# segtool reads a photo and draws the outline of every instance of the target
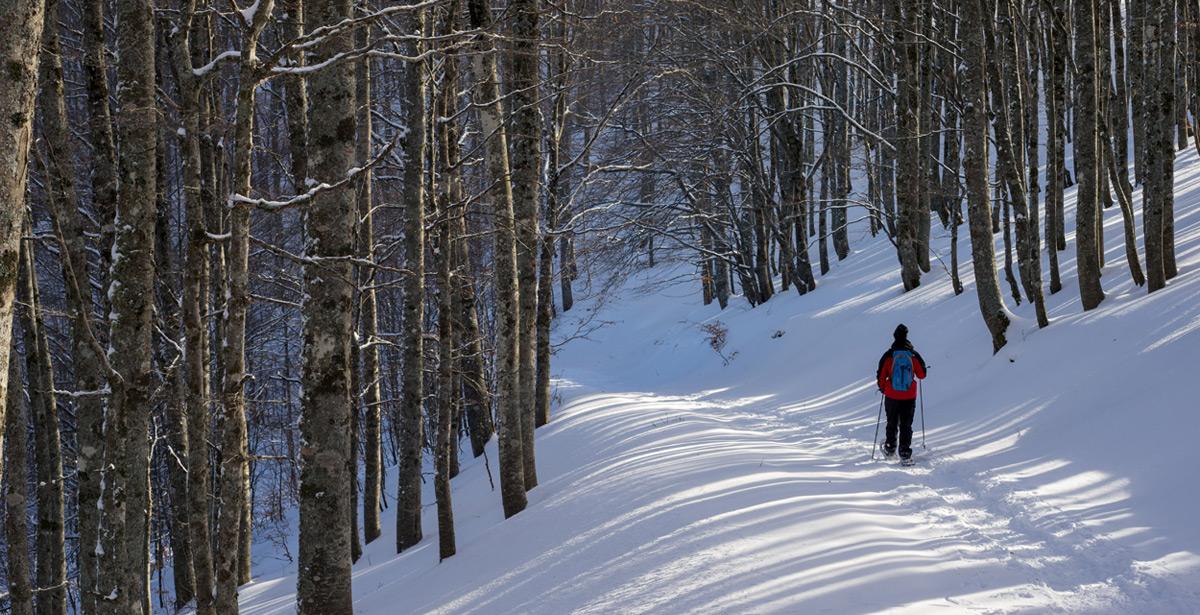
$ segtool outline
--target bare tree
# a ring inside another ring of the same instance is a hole
[[[28,502],[28,484],[27,477],[28,457],[27,444],[28,414],[22,385],[22,373],[19,360],[11,360],[8,366],[8,381],[13,385],[7,389],[5,426],[9,441],[4,453],[5,458],[5,490],[3,502],[6,509],[5,522],[5,536],[7,547],[7,568],[8,596],[10,611],[13,615],[33,615],[33,584],[29,554],[27,510]],[[14,351],[10,356],[17,356]]]
[[[0,60],[6,68],[6,86],[0,89],[0,117],[6,118],[0,125],[0,184],[0,245],[0,380],[0,399],[7,401],[8,355],[10,347],[14,295],[18,273],[19,240],[23,220],[29,149],[33,124],[33,113],[37,81],[37,59],[43,25],[44,1],[4,0],[0,4],[0,14],[7,15],[4,33],[0,37]],[[4,429],[0,427],[0,453],[3,448]],[[4,424],[3,410],[0,410],[0,425]]]
[[[355,513],[349,501],[348,459],[353,458],[349,434],[353,404],[350,378],[353,337],[351,267],[355,213],[355,194],[342,188],[317,195],[308,210],[304,282],[308,299],[304,304],[304,383],[301,423],[300,554],[297,605],[301,615],[335,615],[352,613],[351,564],[349,516]],[[354,165],[355,90],[352,70],[324,70],[314,73],[309,82],[310,173],[317,181],[336,182]],[[351,16],[350,0],[310,0],[304,8],[308,31],[342,22]],[[352,48],[350,33],[330,34],[315,48],[314,63],[329,59]]]
[[[994,243],[990,211],[990,185],[988,175],[988,109],[986,91],[987,51],[982,23],[986,17],[983,10],[983,0],[965,0],[961,6],[960,46],[965,68],[961,85],[963,112],[964,168],[966,179],[969,221],[976,288],[981,314],[991,334],[994,352],[998,352],[1007,342],[1005,334],[1010,321],[1001,296],[995,265]]]

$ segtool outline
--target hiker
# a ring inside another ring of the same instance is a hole
[[[897,450],[897,432],[899,432],[899,452],[901,459],[908,461],[911,456],[912,427],[918,393],[918,384],[915,380],[926,378],[927,365],[908,339],[908,328],[901,323],[893,332],[894,340],[891,346],[880,359],[876,375],[877,386],[884,397],[884,406],[887,418],[884,443],[882,449],[886,457],[891,457]]]

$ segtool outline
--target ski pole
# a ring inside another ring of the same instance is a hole
[[[923,393],[925,386],[923,383],[919,387],[921,420],[922,442],[922,448],[927,450],[926,443],[924,410]]]
[[[877,420],[875,434],[873,438],[873,443],[871,459],[874,460],[877,446],[878,444],[878,433],[882,415],[884,397],[881,392],[881,398]]]

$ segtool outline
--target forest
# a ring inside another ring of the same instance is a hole
[[[777,294],[821,294],[823,277],[877,236],[890,243],[904,292],[937,284],[978,298],[977,316],[997,354],[1010,343],[1015,306],[1033,305],[1038,327],[1056,327],[1045,306],[1049,294],[1077,293],[1084,312],[1102,306],[1117,274],[1151,294],[1177,278],[1175,155],[1200,144],[1200,2],[1174,0],[0,0],[0,432],[4,533],[0,546],[0,612],[17,614],[238,613],[239,587],[251,581],[251,548],[298,532],[296,611],[305,615],[354,613],[351,573],[365,546],[383,536],[383,511],[394,513],[395,553],[435,539],[440,561],[457,556],[452,480],[495,439],[499,458],[486,460],[505,519],[521,513],[539,482],[535,434],[554,420],[553,362],[563,339],[584,338],[604,323],[597,316],[560,328],[580,297],[602,296],[632,273],[670,261],[695,272],[694,292],[714,311],[767,305]],[[1105,212],[1119,212],[1122,233],[1104,235]],[[1111,246],[1123,247],[1121,268],[1102,271]],[[1063,212],[1067,189],[1076,190],[1074,224]],[[1069,284],[1059,258],[1068,250],[1076,263]],[[436,528],[421,527],[425,507],[436,507]],[[929,246],[948,235],[948,259]]]

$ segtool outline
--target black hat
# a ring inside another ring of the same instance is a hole
[[[899,324],[895,330],[893,334],[894,338],[897,342],[903,342],[907,340],[908,328],[903,324]]]

